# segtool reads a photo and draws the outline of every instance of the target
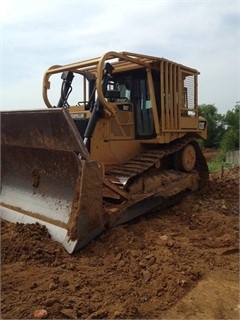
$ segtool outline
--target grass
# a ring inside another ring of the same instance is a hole
[[[227,163],[226,162],[226,155],[224,153],[220,153],[208,163],[209,172],[212,173],[213,173],[219,170],[223,167],[224,168],[231,168],[232,166],[231,164]]]

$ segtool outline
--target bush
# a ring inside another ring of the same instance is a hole
[[[209,172],[212,173],[213,173],[221,169],[222,167],[227,168],[231,167],[231,164],[226,163],[226,153],[222,152],[220,152],[213,160],[208,163]]]

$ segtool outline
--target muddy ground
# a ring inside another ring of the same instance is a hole
[[[211,175],[209,183],[204,189],[188,196],[174,207],[158,211],[139,218],[128,224],[117,227],[104,233],[80,252],[71,256],[57,243],[53,242],[44,228],[37,225],[16,225],[2,221],[1,229],[1,319],[30,319],[37,317],[36,310],[46,310],[40,316],[50,319],[153,319],[239,319],[240,306],[239,299],[239,167],[224,170],[222,178],[220,172]]]

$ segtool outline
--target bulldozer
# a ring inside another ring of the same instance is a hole
[[[198,114],[198,71],[194,69],[163,58],[128,52],[118,52],[110,51],[99,57],[65,65],[55,65],[47,69],[43,77],[42,94],[46,107],[42,108],[1,112],[1,176],[0,213],[1,218],[16,223],[39,223],[46,226],[53,240],[60,242],[70,254],[82,248],[108,228],[119,225],[146,213],[178,201],[186,194],[196,190],[208,180],[208,167],[198,140],[207,138],[207,121]],[[51,80],[59,79],[59,94],[57,100],[51,101]],[[75,98],[70,102],[73,93]]]

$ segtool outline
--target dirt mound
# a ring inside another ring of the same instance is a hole
[[[5,221],[1,221],[1,230],[2,234],[1,239],[1,260],[3,264],[12,263],[21,261],[25,262],[26,260],[28,264],[36,264],[36,263],[49,266],[54,264],[57,255],[67,255],[64,249],[51,240],[51,238],[45,226],[43,226],[37,223],[33,224],[27,224],[25,225],[20,223],[14,224],[9,223]]]
[[[1,281],[2,285],[1,306],[2,319],[30,319],[34,317],[34,312],[39,309],[46,310],[48,319],[61,319],[146,318],[178,318],[179,310],[174,308],[198,287],[202,288],[200,284],[208,278],[210,273],[215,275],[215,284],[228,279],[233,283],[238,283],[238,259],[239,225],[238,221],[239,203],[239,168],[233,168],[211,175],[208,185],[202,190],[190,195],[173,207],[141,217],[128,224],[119,226],[104,233],[80,252],[71,256],[58,244],[51,240],[46,229],[38,224],[32,225],[13,224],[3,221],[1,225],[2,239],[1,237],[2,249],[1,253],[2,269]],[[209,305],[201,299],[202,317],[215,319],[224,318],[233,319],[238,317],[238,289],[231,293],[231,305],[225,306],[221,299],[216,306],[213,314],[209,314]],[[182,318],[193,318],[196,313],[196,305],[189,305],[184,313],[183,301],[180,307]],[[209,295],[217,295],[214,290],[209,290]],[[207,298],[211,302],[211,296]]]

